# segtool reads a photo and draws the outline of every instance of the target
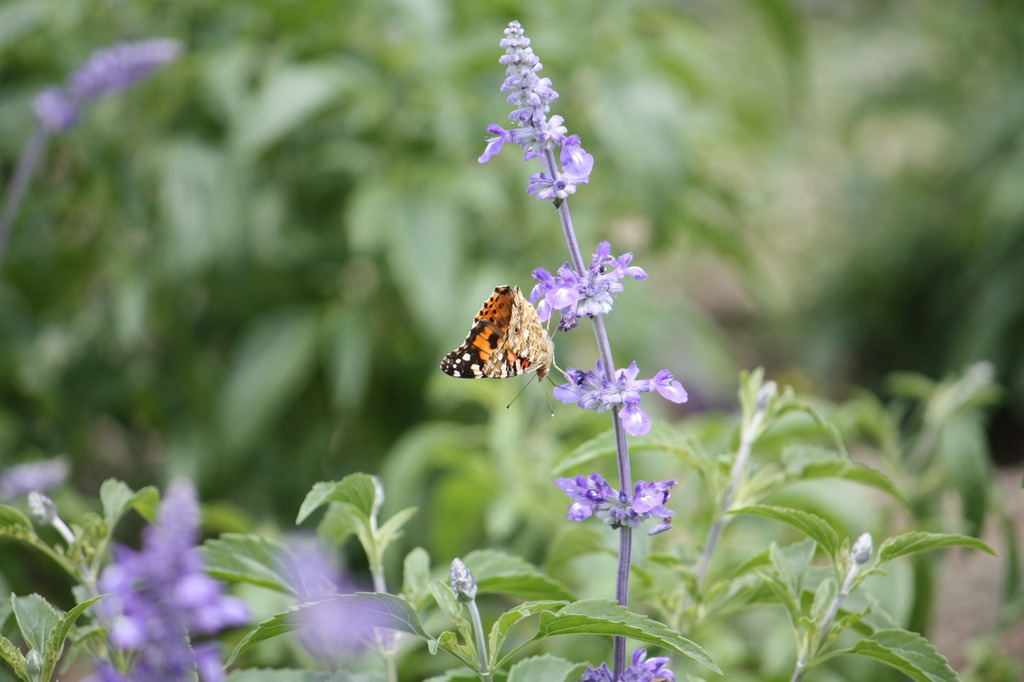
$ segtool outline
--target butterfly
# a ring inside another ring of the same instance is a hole
[[[533,371],[542,379],[547,375],[553,363],[553,345],[533,306],[522,294],[518,287],[499,286],[483,305],[464,343],[444,357],[440,365],[442,371],[456,378],[506,378]]]

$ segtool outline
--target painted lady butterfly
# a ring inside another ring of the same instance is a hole
[[[553,345],[532,304],[524,298],[518,287],[499,286],[484,304],[475,319],[466,341],[442,360],[440,367],[445,373],[458,378],[506,378],[533,371],[541,378],[545,377],[553,363]]]

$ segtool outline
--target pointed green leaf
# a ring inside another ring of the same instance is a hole
[[[301,524],[310,514],[321,506],[332,501],[350,504],[366,518],[370,518],[382,502],[383,493],[379,481],[373,476],[362,473],[356,473],[345,477],[341,481],[316,483],[301,505],[295,524]]]
[[[433,579],[428,586],[429,591],[440,609],[448,618],[454,620],[460,618],[462,608],[447,580]]]
[[[318,336],[318,317],[315,311],[302,308],[269,314],[258,319],[247,331],[235,353],[227,378],[223,383],[219,409],[220,428],[229,453],[244,453],[278,418],[300,388],[313,367]]]
[[[515,625],[525,618],[543,611],[553,611],[567,604],[563,601],[535,601],[521,604],[505,612],[496,620],[491,629],[489,637],[489,648],[493,656],[498,656],[505,640]],[[495,667],[501,667],[500,663]]]
[[[91,605],[101,598],[97,596],[78,604],[66,613],[61,613],[58,621],[46,640],[43,658],[43,665],[40,676],[40,680],[49,680],[53,674],[64,648],[65,641],[71,628],[80,615]]]
[[[424,606],[423,601],[429,593],[430,569],[430,558],[428,552],[420,547],[416,547],[407,554],[403,562],[403,595],[415,606]]]
[[[282,593],[298,596],[298,592],[294,588],[293,581],[284,564],[290,556],[286,548],[274,541],[258,536],[227,533],[215,539],[207,540],[199,550],[206,561],[207,572],[214,577],[228,582],[253,584]]]
[[[697,644],[683,637],[665,625],[641,615],[633,613],[611,600],[592,599],[572,603],[555,612],[546,611],[541,613],[539,631],[535,640],[548,636],[571,634],[596,634],[621,635],[666,648],[688,657],[716,672],[721,672],[708,654]]]
[[[878,563],[881,564],[914,553],[954,546],[964,546],[983,551],[993,555],[997,555],[988,545],[978,539],[957,534],[930,533],[921,531],[916,531],[886,539],[878,550]]]
[[[858,655],[873,659],[895,668],[912,679],[921,682],[958,682],[959,678],[943,656],[926,640],[918,634],[900,629],[888,629],[878,631],[871,636],[858,641],[852,648],[836,652],[832,655],[847,654]]]
[[[393,541],[401,537],[401,529],[419,510],[415,507],[408,507],[397,512],[381,525],[377,534],[377,540],[383,550],[387,548]]]
[[[246,669],[233,671],[225,678],[225,682],[384,682],[384,674],[375,672],[361,673],[340,672],[336,674],[331,672],[291,669]]]
[[[484,593],[506,593],[530,600],[555,600],[570,601],[575,598],[568,589],[548,576],[535,566],[518,557],[495,550],[482,550],[472,552],[464,557],[464,562],[476,579],[479,590]]]
[[[12,605],[21,633],[29,647],[37,651],[42,655],[45,651],[46,642],[57,625],[60,619],[60,612],[37,593],[21,597],[12,596]]]
[[[747,507],[731,510],[729,514],[751,514],[780,521],[788,524],[799,530],[816,542],[833,558],[840,544],[839,536],[833,528],[822,518],[814,514],[796,509],[765,505],[752,505]]]
[[[509,671],[507,682],[564,682],[571,679],[580,679],[587,665],[575,662],[548,654],[544,654],[523,659],[515,664]]]
[[[154,522],[159,499],[159,494],[155,487],[149,486],[143,488],[136,492],[124,483],[115,479],[108,479],[101,485],[100,498],[103,510],[103,517],[109,529],[113,529],[124,514],[129,508],[133,508],[149,522]]]
[[[11,641],[4,637],[0,636],[0,658],[7,662],[19,678],[25,682],[32,682],[26,668],[26,660],[24,655]]]
[[[285,633],[315,625],[316,621],[312,619],[312,609],[331,608],[351,615],[354,623],[371,622],[378,626],[411,633],[425,640],[430,639],[423,629],[415,612],[404,600],[389,594],[381,593],[355,593],[335,596],[315,602],[307,602],[275,615],[259,624],[242,639],[232,652],[225,664],[229,665],[241,654],[258,643]]]
[[[885,492],[907,506],[909,502],[893,481],[880,471],[851,461],[846,457],[830,451],[824,456],[808,458],[806,448],[788,448],[783,454],[784,461],[787,465],[787,481],[790,482],[824,478],[838,478],[863,484]],[[817,453],[823,452],[817,449]],[[800,459],[805,461],[795,461]]]
[[[316,536],[328,546],[341,547],[356,531],[358,521],[351,510],[351,506],[340,503],[330,502],[324,515],[316,529]]]
[[[0,536],[4,536],[22,540],[34,539],[36,537],[30,520],[19,510],[13,507],[4,505],[0,505]]]
[[[555,466],[552,474],[561,475],[578,468],[596,459],[607,456],[613,456],[616,451],[614,431],[608,430],[584,442],[565,455]]]

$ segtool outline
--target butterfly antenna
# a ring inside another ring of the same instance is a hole
[[[530,384],[536,376],[536,374],[532,374],[529,380],[523,387],[515,396],[506,406],[506,409],[509,409],[514,402],[518,399]]]

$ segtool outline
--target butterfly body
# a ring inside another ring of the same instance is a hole
[[[534,308],[523,296],[518,287],[498,286],[481,308],[464,343],[445,357],[440,366],[445,373],[458,378],[506,378],[533,371],[541,378],[547,375],[553,360],[553,345]]]

